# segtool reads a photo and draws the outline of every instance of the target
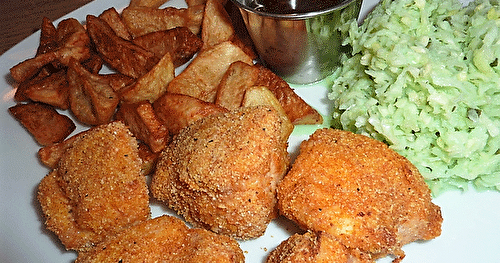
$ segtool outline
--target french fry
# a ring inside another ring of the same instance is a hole
[[[53,107],[39,103],[28,103],[26,104],[18,104],[9,108],[9,112],[21,123],[40,145],[45,146],[53,144],[62,141],[75,130],[76,126],[70,118],[57,112]]]
[[[213,114],[227,112],[228,110],[215,104],[203,101],[202,100],[185,95],[180,94],[166,93],[153,103],[153,108],[158,118],[168,127],[170,135],[176,135],[182,129],[186,127],[191,123],[197,120]]]
[[[121,18],[120,14],[117,11],[114,7],[112,7],[102,12],[98,17],[107,23],[113,30],[116,34],[118,36],[126,40],[132,40],[132,37],[126,26]]]
[[[179,8],[169,7],[162,9],[147,7],[128,7],[123,10],[122,14],[122,18],[127,27],[134,38],[153,32],[171,29],[177,27],[188,27],[196,36],[200,31],[203,15],[204,5],[197,5],[195,6],[191,6],[187,8]]]
[[[255,66],[239,61],[235,61],[237,62],[232,63],[228,69],[225,73],[221,81],[218,86],[216,95],[215,104],[226,108],[230,110],[233,110],[241,107],[244,95],[247,88],[254,85],[259,75],[259,70]]]
[[[112,68],[123,74],[134,78],[138,78],[147,73],[158,61],[152,52],[150,52],[118,36],[108,24],[100,18],[88,14],[87,19],[87,30],[90,37],[95,45],[97,50],[105,62],[109,64]]]
[[[204,12],[201,35],[201,37],[203,44],[202,50],[209,48],[225,41],[229,41],[233,38],[235,33],[232,24],[231,20],[228,14],[219,0],[207,0]]]
[[[186,68],[183,72],[173,79],[168,86],[167,91],[173,93],[188,95],[205,101],[213,103],[216,97],[217,87],[225,73],[231,64],[236,61],[241,61],[252,65],[252,59],[237,46],[229,41],[227,41],[205,50],[197,55]]]
[[[130,103],[135,103],[146,100],[152,103],[158,98],[165,93],[168,85],[174,78],[175,73],[175,69],[171,58],[170,53],[166,53],[160,61],[147,73],[139,78],[134,84],[120,92],[121,99],[125,102]]]
[[[282,142],[286,143],[291,133],[293,132],[294,126],[288,117],[285,111],[278,100],[274,95],[267,87],[263,86],[253,86],[246,89],[243,99],[242,103],[242,107],[263,106],[269,106],[275,109],[278,113],[282,121],[281,126],[281,136]]]
[[[151,104],[146,101],[136,103],[125,103],[121,104],[116,114],[116,119],[124,122],[129,128],[136,138],[147,144],[153,153],[158,153],[166,146],[169,141],[169,134],[167,128],[160,121],[156,115]]]
[[[120,100],[119,97],[111,86],[110,80],[106,77],[88,72],[82,65],[75,61],[69,66],[67,73],[67,78],[69,86],[69,95],[70,109],[77,119],[81,122],[88,125],[95,125],[104,124],[110,121],[114,114],[117,106]]]
[[[199,51],[203,44],[202,40],[198,36],[194,34],[186,27],[177,27],[172,29],[152,32],[135,38],[133,39],[133,43],[145,49],[154,53],[159,60],[168,52],[171,56],[175,67],[181,66],[187,62]]]
[[[321,124],[323,120],[322,116],[299,96],[295,93],[288,83],[268,69],[260,65],[256,65],[259,69],[259,76],[257,80],[254,84],[256,86],[266,86],[273,93],[281,104],[287,115],[294,125],[305,124]]]
[[[170,0],[131,0],[129,4],[130,7],[145,7],[158,8],[165,3],[169,1]]]

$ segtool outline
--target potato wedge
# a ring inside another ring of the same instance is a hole
[[[41,48],[40,53],[34,57],[19,63],[10,69],[11,75],[15,81],[19,83],[27,81],[37,75],[46,65],[51,64],[56,68],[62,68],[61,64],[67,66],[71,60],[84,61],[90,57],[90,40],[83,26],[75,19],[69,18],[60,22],[54,36],[45,36],[52,38],[57,38],[57,48],[55,48],[56,44],[51,44],[50,48],[47,47]],[[46,28],[51,26],[45,25]],[[53,32],[47,34],[53,34]]]
[[[293,132],[294,126],[288,117],[285,111],[278,100],[274,95],[267,87],[263,86],[253,86],[246,89],[243,99],[242,103],[242,107],[263,106],[268,106],[275,109],[280,117],[281,121],[281,139],[283,143],[287,142],[290,135]]]
[[[51,105],[57,108],[65,110],[69,108],[69,88],[68,83],[66,77],[66,70],[60,70],[44,78],[34,82],[26,88],[25,93],[26,97],[35,102],[40,102]]]
[[[105,62],[114,69],[123,74],[134,78],[138,78],[147,73],[158,61],[152,52],[150,52],[116,35],[112,28],[107,23],[101,19],[91,15],[87,15],[87,30],[97,50]]]
[[[172,80],[168,86],[167,91],[173,93],[188,95],[211,103],[215,102],[217,87],[225,73],[231,64],[236,61],[241,61],[252,65],[252,59],[236,45],[229,41],[226,41],[199,53],[191,62],[184,71]]]
[[[323,120],[322,116],[299,96],[295,93],[288,83],[268,69],[260,65],[256,65],[260,70],[258,80],[253,84],[256,86],[266,86],[276,97],[279,100],[287,115],[294,125],[305,124],[322,124]]]
[[[116,120],[121,120],[127,125],[135,137],[149,146],[153,153],[158,153],[166,146],[169,141],[169,134],[167,128],[160,121],[156,115],[151,104],[146,101],[136,103],[125,103],[121,104],[116,114]]]
[[[233,26],[230,18],[224,7],[219,0],[208,0],[205,7],[203,21],[202,26],[201,37],[203,44],[202,50],[209,48],[225,41],[231,40],[235,34]]]
[[[55,143],[63,141],[66,137],[74,131],[76,127],[72,120],[68,117],[57,112],[54,108],[44,104],[38,103],[28,103],[26,104],[18,104],[9,108],[9,112],[21,123],[40,145],[44,146],[51,145]]]
[[[133,43],[145,49],[154,53],[159,60],[168,52],[171,56],[175,67],[181,66],[190,60],[201,48],[203,44],[202,40],[198,36],[194,34],[186,27],[177,27],[172,29],[153,32],[138,37],[133,39]]]
[[[186,0],[186,2],[188,6],[203,5],[208,1],[206,0]],[[223,6],[227,3],[227,0],[218,0]]]
[[[121,17],[120,15],[114,7],[112,7],[102,12],[98,17],[107,23],[113,30],[116,34],[118,36],[126,40],[132,40],[132,37]]]
[[[59,45],[57,37],[57,30],[56,28],[50,19],[46,17],[43,17],[42,22],[42,24],[40,30],[40,41],[36,54],[38,55],[50,52],[57,49]]]
[[[228,110],[212,103],[206,102],[196,98],[185,95],[179,94],[166,93],[152,104],[155,112],[158,117],[168,128],[171,135],[175,135],[179,133],[180,130],[197,120],[210,115],[228,111]]]
[[[165,3],[169,1],[170,0],[131,0],[129,4],[129,6],[134,7],[145,7],[158,8]]]
[[[152,103],[158,98],[165,93],[168,85],[174,78],[175,73],[175,69],[171,58],[170,53],[166,53],[163,57],[150,71],[139,78],[134,84],[120,92],[121,100],[128,103],[135,103],[146,100]]]
[[[95,125],[104,124],[110,121],[115,112],[117,106],[120,100],[118,95],[112,87],[109,78],[97,74],[93,74],[87,71],[82,65],[75,61],[68,67],[67,76],[69,87],[69,96],[70,108],[75,117],[81,122],[88,125]]]
[[[187,27],[196,35],[200,32],[203,15],[204,5],[198,5],[185,8],[179,8],[169,7],[162,9],[147,7],[128,7],[123,10],[122,14],[122,18],[127,27],[134,38],[140,36],[153,32],[171,29],[177,27]]]
[[[259,75],[259,69],[252,65],[250,65],[241,61],[237,61],[232,63],[224,75],[218,86],[216,95],[215,104],[226,108],[230,110],[233,110],[241,107],[244,95],[247,88],[254,85]]]

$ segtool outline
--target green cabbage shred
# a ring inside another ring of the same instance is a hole
[[[478,190],[500,189],[500,7],[498,1],[488,0],[477,0],[465,5],[456,0],[382,0],[359,26],[354,20],[342,29],[347,36],[343,44],[352,46],[352,52],[343,56],[328,96],[333,103],[333,127],[348,130],[386,142],[393,149],[414,163],[426,180],[434,195],[453,189],[467,190],[470,184]]]

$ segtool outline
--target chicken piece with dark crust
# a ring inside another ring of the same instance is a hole
[[[397,256],[396,261],[404,257],[401,247],[406,244],[418,240],[427,240],[440,236],[442,219],[439,207],[431,202],[430,190],[418,170],[406,159],[381,142],[364,136],[345,131],[330,129],[319,129],[309,139],[301,144],[299,154],[290,171],[279,185],[278,194],[280,212],[306,229],[327,232],[348,248],[355,249],[371,254],[375,258],[391,254]]]
[[[114,263],[119,262],[177,262],[181,263],[188,262],[244,263],[244,257],[243,252],[235,240],[227,236],[219,235],[204,229],[189,229],[182,220],[172,216],[164,215],[159,217],[143,222],[125,229],[117,234],[107,237],[103,241],[87,252],[80,252],[75,263],[106,262]]]
[[[151,190],[154,197],[162,201],[196,227],[201,227],[240,239],[254,238],[262,235],[268,224],[276,215],[276,186],[286,171],[289,161],[286,145],[280,138],[281,119],[274,109],[259,106],[242,108],[230,112],[212,115],[196,121],[182,130],[164,150],[161,155],[152,181]]]
[[[38,190],[38,199],[41,205],[47,228],[55,233],[67,249],[82,251],[89,249],[108,235],[115,234],[123,228],[150,218],[149,197],[145,177],[141,175],[141,161],[138,155],[137,141],[122,122],[114,122],[109,124],[96,127],[76,138],[61,157],[57,167],[41,181]]]

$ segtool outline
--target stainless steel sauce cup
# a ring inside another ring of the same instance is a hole
[[[287,13],[279,14],[262,11],[257,0],[232,0],[238,7],[261,60],[264,65],[288,82],[296,84],[307,84],[319,81],[331,74],[339,66],[343,39],[338,28],[351,19],[357,19],[361,8],[362,0],[339,0],[338,4],[323,10],[303,13]]]

